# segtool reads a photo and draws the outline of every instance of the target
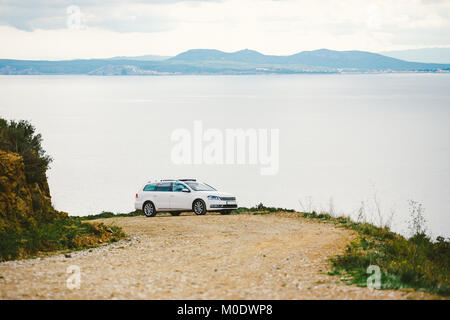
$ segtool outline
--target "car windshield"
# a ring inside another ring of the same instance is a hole
[[[217,191],[214,188],[204,183],[194,182],[186,182],[187,185],[195,191]]]

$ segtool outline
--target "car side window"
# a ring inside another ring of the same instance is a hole
[[[157,184],[148,184],[144,187],[143,191],[155,191],[156,185]]]
[[[156,191],[172,191],[172,183],[166,182],[162,183],[160,183],[156,185]]]
[[[173,191],[176,192],[182,192],[183,189],[187,189],[188,188],[184,185],[180,183],[174,183],[173,186]]]

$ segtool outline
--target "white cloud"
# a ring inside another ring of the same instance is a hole
[[[6,1],[0,2],[0,33],[1,40],[9,45],[0,47],[0,57],[16,58],[55,59],[101,57],[149,54],[173,55],[190,48],[215,48],[227,51],[249,48],[270,54],[288,54],[300,51],[326,47],[339,50],[355,49],[377,51],[434,46],[450,46],[450,1],[398,0],[394,2],[386,0],[363,1],[357,0],[341,0],[309,1],[285,0],[281,1],[263,0],[185,1],[91,1],[83,0],[76,3],[81,9],[87,27],[82,30],[70,30],[66,28],[67,14],[65,10],[72,1],[59,1],[55,2],[40,0],[31,7],[23,2],[19,5]]]

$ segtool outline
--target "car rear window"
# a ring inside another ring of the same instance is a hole
[[[158,183],[156,187],[156,191],[172,191],[172,183]]]
[[[155,191],[156,185],[157,184],[149,184],[145,186],[143,190],[144,191]]]

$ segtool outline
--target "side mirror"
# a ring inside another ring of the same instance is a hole
[[[187,188],[183,188],[185,189],[182,189],[182,192],[190,192]]]

